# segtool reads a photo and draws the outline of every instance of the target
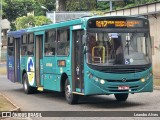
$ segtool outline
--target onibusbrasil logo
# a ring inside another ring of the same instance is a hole
[[[27,72],[29,84],[32,85],[34,84],[34,74],[35,76],[34,71],[34,62],[32,57],[29,57],[27,61]]]

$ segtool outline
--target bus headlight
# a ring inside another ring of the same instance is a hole
[[[105,80],[101,79],[103,80],[100,80],[101,85],[102,84],[105,84]]]
[[[141,78],[141,82],[145,82],[145,78]]]
[[[145,82],[145,81],[149,80],[149,78],[153,75],[152,72],[152,71],[148,74],[150,75],[146,75],[148,76],[144,78],[141,78],[141,82]]]
[[[88,73],[88,75],[89,79],[94,80],[96,82],[98,82],[102,84],[105,84],[105,80],[99,78],[95,76],[91,73]]]

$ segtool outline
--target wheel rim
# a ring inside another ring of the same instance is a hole
[[[66,88],[66,97],[69,98],[71,97],[71,90],[70,85],[67,85]]]

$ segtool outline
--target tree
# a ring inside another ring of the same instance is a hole
[[[30,16],[25,16],[17,18],[15,24],[17,30],[22,29],[28,28],[31,27],[40,26],[40,25],[52,23],[50,19],[45,17],[46,16],[38,16],[28,15]]]
[[[96,10],[97,5],[97,1],[95,0],[67,0],[66,5],[66,10],[71,11],[87,11]]]
[[[56,3],[55,5],[56,0],[33,0],[35,1],[34,8],[34,12],[35,14],[33,15],[38,16],[45,15],[46,11],[47,10],[42,9],[41,6],[45,6],[49,11],[55,11],[55,9]]]
[[[66,4],[67,0],[56,0],[56,11],[66,11]]]
[[[16,30],[14,21],[15,23],[16,18],[20,17],[25,16],[30,12],[34,12],[34,15],[37,16],[45,15],[46,11],[41,8],[42,5],[47,7],[50,11],[55,9],[55,0],[5,0],[5,1],[3,0],[3,19],[8,19],[11,23],[11,30]]]
[[[22,0],[5,0],[3,8],[3,18],[7,18],[10,22],[13,22],[17,17],[27,15],[27,13],[33,11],[33,8],[34,0],[24,0],[26,1]]]

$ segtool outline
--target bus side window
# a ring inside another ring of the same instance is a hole
[[[27,55],[27,36],[25,35],[22,36],[21,49],[21,54],[22,56]]]
[[[51,30],[53,31],[49,31],[45,33],[45,46],[43,47],[45,47],[44,51],[44,55],[47,56],[51,56],[55,55],[56,45],[56,34],[55,30]]]
[[[9,56],[13,56],[14,54],[13,41],[13,37],[9,37],[8,40],[8,54]]]
[[[58,41],[57,46],[58,47],[57,51],[57,55],[69,55],[69,48],[70,50],[69,42],[70,38],[69,37],[70,32],[69,34],[69,29],[64,29],[66,30],[58,30],[57,33],[57,37]]]
[[[33,56],[34,54],[34,37],[33,33],[32,33],[28,35],[28,49],[27,53],[29,56]]]

